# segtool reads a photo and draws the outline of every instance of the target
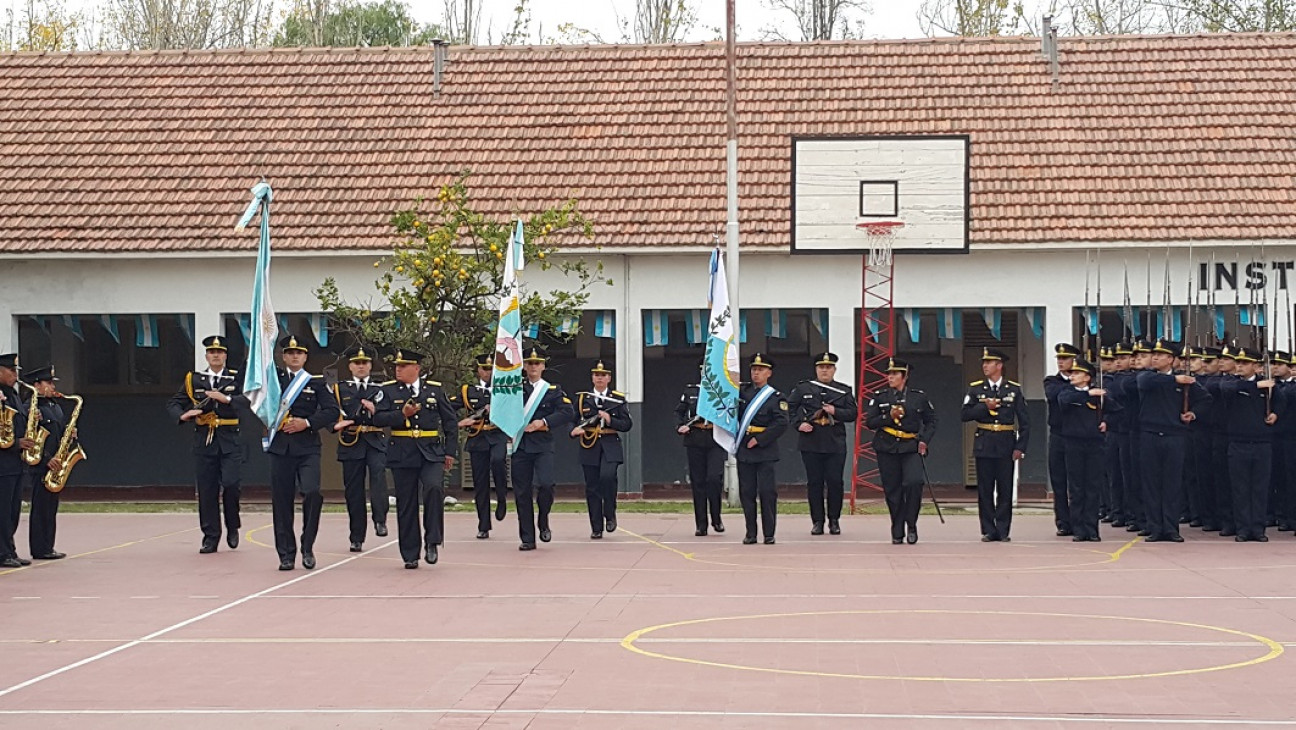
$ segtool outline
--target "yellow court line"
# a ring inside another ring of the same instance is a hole
[[[70,560],[85,557],[150,541],[190,532],[199,528],[193,527],[123,543],[67,556],[66,560]],[[48,566],[60,561],[34,561],[32,565],[0,571],[0,576]]]
[[[627,635],[621,641],[622,648],[644,656],[689,664],[772,674],[865,680],[895,680],[929,682],[1027,683],[1124,680],[1200,674],[1257,665],[1276,658],[1284,653],[1283,644],[1266,637],[1238,630],[1204,624],[1138,617],[1034,612],[916,609],[880,609],[778,613],[716,617],[680,621],[642,628]],[[772,618],[797,618],[811,616],[857,615],[879,615],[883,614],[922,614],[1023,616],[1094,619],[1140,622],[1208,630],[1247,638],[1268,648],[1267,654],[1241,662],[1203,667],[1157,672],[1117,675],[1040,677],[975,677],[876,675],[824,672],[744,665],[681,657],[648,650],[636,645],[638,640],[654,632],[677,627],[713,623]]]

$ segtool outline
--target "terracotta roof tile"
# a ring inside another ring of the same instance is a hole
[[[389,215],[466,167],[474,171],[473,192],[484,211],[501,216],[577,197],[605,247],[700,245],[722,230],[725,217],[723,45],[452,48],[441,97],[433,97],[431,48],[0,55],[0,174],[14,183],[0,187],[0,251],[166,251],[247,249],[248,239],[231,231],[252,183],[263,173],[275,184],[275,241],[280,250],[381,249],[390,244]],[[1296,110],[1296,34],[1061,38],[1061,77],[1054,88],[1035,38],[740,45],[738,62],[742,237],[747,246],[787,247],[791,135],[968,134],[972,139],[972,242],[977,243],[1291,238],[1296,230],[1296,137],[1289,126]]]

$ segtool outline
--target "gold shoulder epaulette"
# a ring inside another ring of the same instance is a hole
[[[315,374],[311,375],[312,379],[324,379],[324,375],[320,374]]]
[[[618,391],[611,391],[611,394],[620,397],[624,398],[625,396],[626,395],[622,392]]]
[[[393,380],[386,381],[380,384],[384,386],[389,385],[393,385],[398,383],[398,381],[393,379]]]
[[[235,375],[239,372],[236,370],[231,369],[227,371],[230,375]]]
[[[555,384],[551,384],[550,386],[549,384],[549,390],[554,390],[558,389],[559,386]]]
[[[980,385],[984,383],[984,380],[979,380],[970,383],[970,386],[976,386]]]
[[[1020,383],[1015,382],[1010,380],[1007,380],[1008,384],[1018,387],[1021,387]]]
[[[424,381],[429,385],[439,387],[442,385],[439,381],[429,380]]]

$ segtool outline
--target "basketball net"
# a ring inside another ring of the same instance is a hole
[[[873,268],[890,267],[893,259],[893,246],[896,232],[905,226],[902,221],[871,221],[857,224],[857,228],[865,232],[868,249],[868,265]]]

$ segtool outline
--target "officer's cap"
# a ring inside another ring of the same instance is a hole
[[[1095,372],[1095,366],[1086,359],[1077,357],[1071,368],[1071,372],[1084,372],[1091,375]]]
[[[372,357],[371,352],[362,346],[358,346],[349,350],[344,354],[350,362],[372,362]]]
[[[534,344],[526,350],[524,354],[523,362],[530,363],[543,363],[547,362],[548,358],[547,352],[542,348]]]
[[[55,375],[53,366],[47,366],[30,370],[22,378],[27,382],[33,384],[43,381],[56,382],[59,380]]]
[[[474,357],[475,366],[482,368],[493,369],[493,357],[491,353],[481,353]]]
[[[279,341],[280,348],[285,352],[295,350],[304,352],[308,352],[308,348],[293,334],[288,334]]]
[[[1056,358],[1074,358],[1080,356],[1080,351],[1076,346],[1068,343],[1057,343],[1054,347]]]
[[[18,371],[22,369],[19,363],[19,357],[17,353],[8,353],[6,354],[0,354],[0,367],[4,367]]]
[[[1175,341],[1168,339],[1157,339],[1153,344],[1151,350],[1154,353],[1170,354],[1177,357],[1182,349],[1182,345]]]
[[[227,347],[223,339],[218,334],[204,338],[201,342],[206,350],[214,350],[227,351]]]
[[[1261,353],[1256,348],[1241,347],[1237,347],[1233,358],[1239,362],[1259,362],[1262,358]]]
[[[816,357],[815,366],[824,365],[836,365],[839,361],[839,357],[835,353],[829,352],[823,352]]]
[[[427,356],[423,354],[407,348],[397,348],[389,359],[395,365],[421,364],[422,360]]]
[[[607,367],[602,359],[600,359],[591,367],[590,374],[606,374],[610,375],[612,371]]]
[[[754,367],[758,366],[773,369],[775,364],[772,360],[762,353],[755,353],[750,360],[750,366]]]
[[[888,359],[887,364],[885,369],[887,373],[894,372],[903,372],[907,374],[910,369],[910,365],[907,361],[894,357]]]
[[[981,358],[982,361],[1005,361],[1010,360],[1008,356],[1000,350],[986,347],[983,351]]]

